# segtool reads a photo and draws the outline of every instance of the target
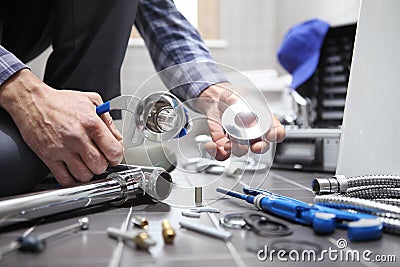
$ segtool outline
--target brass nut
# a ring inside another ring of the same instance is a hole
[[[171,227],[171,225],[168,220],[166,220],[166,219],[162,221],[162,233],[164,241],[167,244],[172,244],[175,238],[176,234],[175,230]]]

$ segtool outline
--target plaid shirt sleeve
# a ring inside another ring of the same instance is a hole
[[[24,64],[11,53],[1,46],[0,47],[0,85],[1,85],[9,78],[15,73],[20,70],[28,67]]]
[[[145,41],[147,47],[155,67],[157,71],[161,71],[160,76],[164,83],[172,92],[183,100],[187,100],[196,97],[209,86],[217,83],[227,81],[215,62],[196,29],[188,22],[176,8],[172,0],[140,0],[137,11],[135,24],[139,32]]]

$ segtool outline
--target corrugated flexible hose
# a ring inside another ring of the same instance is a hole
[[[378,217],[384,225],[384,231],[390,233],[400,235],[400,176],[390,175],[378,175],[347,177],[339,175],[329,178],[315,178],[312,183],[312,187],[315,194],[314,203],[329,207],[352,211],[372,214]]]

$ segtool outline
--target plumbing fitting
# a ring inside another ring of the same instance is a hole
[[[144,250],[148,250],[149,248],[150,247],[156,245],[156,243],[150,236],[147,232],[141,232],[135,236],[133,240],[136,245],[138,249]]]
[[[137,248],[143,250],[147,250],[152,246],[156,245],[155,241],[151,238],[149,234],[145,232],[136,233],[132,232],[128,232],[112,227],[107,227],[107,232],[109,236],[114,238],[129,242],[133,242],[135,243]]]
[[[139,146],[143,143],[145,139],[152,142],[163,142],[177,137],[181,137],[187,134],[191,127],[187,113],[182,104],[177,97],[168,92],[157,92],[148,95],[141,99],[135,96],[124,95],[116,97],[111,100],[96,107],[96,112],[100,115],[111,110],[123,110],[128,111],[125,115],[123,128],[124,144],[126,148]]]
[[[340,193],[346,193],[350,188],[379,186],[380,187],[384,186],[393,188],[394,187],[400,187],[400,176],[390,175],[378,175],[360,176],[350,177],[348,178],[343,175],[336,175],[329,178],[314,178],[312,182],[312,189],[315,194],[319,195],[323,194]]]
[[[175,231],[172,227],[170,223],[167,219],[164,219],[162,222],[162,233],[164,241],[167,244],[172,244],[174,240],[176,235]]]
[[[22,195],[0,201],[0,227],[32,219],[76,209],[100,204],[110,202],[115,205],[121,205],[127,201],[147,194],[153,198],[160,201],[165,199],[169,196],[172,189],[172,179],[169,173],[161,168],[146,167],[127,165],[128,170],[111,173],[104,179],[96,181],[83,185],[67,188],[51,190],[30,194]]]
[[[148,228],[149,223],[147,219],[145,217],[141,216],[134,216],[131,220],[131,221],[133,225],[142,229],[147,230]]]

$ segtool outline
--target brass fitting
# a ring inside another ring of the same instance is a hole
[[[142,229],[147,230],[148,228],[148,224],[149,224],[148,220],[144,217],[140,216],[135,216],[131,221],[134,225],[135,226],[136,226]]]
[[[167,244],[172,244],[176,235],[175,231],[171,226],[170,222],[166,219],[165,218],[162,222],[162,233],[164,241]]]
[[[150,236],[145,232],[141,232],[135,236],[133,240],[139,250],[140,249],[146,250],[150,247],[155,245],[156,244],[154,240],[152,240]]]

